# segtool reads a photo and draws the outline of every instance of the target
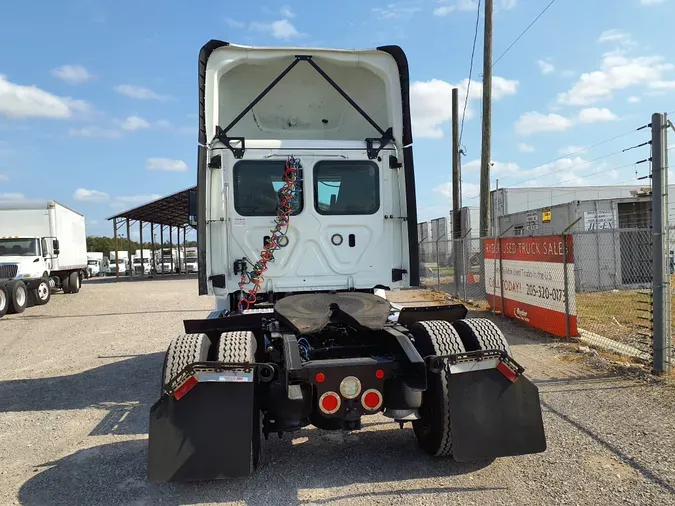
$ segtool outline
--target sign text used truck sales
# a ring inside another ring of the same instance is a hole
[[[485,252],[485,282],[490,306],[499,310],[503,309],[505,314],[523,321],[532,326],[558,336],[566,336],[566,308],[564,278],[564,255],[566,262],[568,289],[569,331],[572,336],[577,335],[577,324],[575,295],[573,241],[571,236],[567,236],[567,253],[563,254],[563,236],[546,236],[542,237],[514,237],[501,239],[501,256],[498,238],[484,240]]]

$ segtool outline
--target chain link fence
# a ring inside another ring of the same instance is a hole
[[[578,335],[598,345],[606,344],[609,339],[613,348],[627,354],[647,359],[652,352],[652,287],[651,228],[630,228],[622,229],[593,230],[573,233],[563,263],[551,266],[543,271],[529,268],[527,263],[508,260],[510,252],[505,249],[513,237],[479,239],[470,237],[456,240],[423,241],[419,244],[421,282],[422,286],[445,292],[459,299],[496,312],[502,312],[502,294],[508,305],[509,292],[518,290],[522,300],[527,300],[531,305],[563,313],[561,323],[547,323],[556,335],[566,335],[565,324],[569,325],[568,315],[573,318],[571,335]],[[528,313],[522,304],[506,313],[526,321],[537,317],[536,310]],[[675,282],[675,226],[671,231],[671,273]],[[512,273],[526,280],[522,286],[511,286],[509,278]],[[550,286],[567,287],[570,296]]]

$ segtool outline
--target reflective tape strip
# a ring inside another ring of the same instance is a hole
[[[495,357],[496,358],[490,358],[479,361],[475,361],[461,362],[450,366],[450,373],[453,374],[463,373],[496,368],[499,362],[499,358]]]
[[[233,382],[237,383],[248,382],[253,382],[253,372],[233,371],[225,371],[221,372],[197,372],[197,378],[199,382]]]

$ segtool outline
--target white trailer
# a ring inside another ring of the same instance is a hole
[[[61,288],[66,293],[78,293],[87,268],[85,221],[84,216],[54,201],[0,202],[0,283],[3,287],[0,297],[0,312],[5,311],[22,312],[26,306],[28,293],[32,292],[36,304],[41,305],[45,304],[50,300],[52,288]]]

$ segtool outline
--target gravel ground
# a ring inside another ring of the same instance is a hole
[[[434,459],[419,451],[409,425],[403,431],[382,416],[369,417],[360,432],[348,434],[307,429],[280,440],[273,438],[263,444],[263,464],[252,478],[197,484],[156,485],[145,482],[148,411],[156,396],[163,354],[172,336],[181,332],[183,319],[205,316],[213,305],[211,298],[198,298],[195,279],[113,283],[102,280],[88,281],[78,295],[55,294],[50,304],[0,319],[0,504],[177,504],[317,505],[400,504],[473,504],[554,505],[675,504],[675,395],[669,385],[616,375],[585,363],[581,355],[568,352],[515,323],[499,322],[513,347],[516,357],[540,388],[548,446],[546,453],[471,464]],[[410,300],[411,291],[397,297]]]

